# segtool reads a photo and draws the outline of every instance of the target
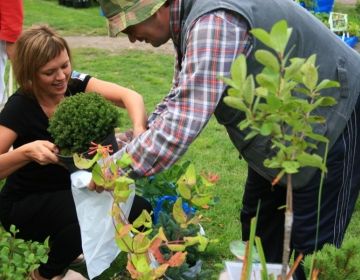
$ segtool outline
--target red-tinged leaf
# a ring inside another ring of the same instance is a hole
[[[159,249],[159,248],[163,243],[161,239],[156,237],[152,240],[148,250],[148,252],[152,254],[156,260],[157,262],[161,263],[165,263],[165,259],[164,261],[163,256]]]
[[[132,263],[130,256],[130,254],[128,254],[128,260],[127,264],[126,269],[130,272],[132,279],[139,279],[142,275],[143,274],[137,271]]]
[[[185,260],[186,258],[187,252],[178,252],[172,256],[168,262],[169,266],[172,267],[177,267],[181,265]]]
[[[187,219],[187,216],[183,209],[182,205],[182,201],[181,197],[177,199],[173,206],[173,211],[174,219],[179,223],[186,223]]]
[[[154,278],[155,276],[154,280],[155,279],[159,278],[164,275],[169,265],[167,264],[162,264],[162,265],[154,269],[153,269],[152,273],[151,273]]]
[[[120,211],[121,212],[120,208],[118,204],[114,203],[111,210],[109,214],[113,217],[119,215]]]
[[[211,207],[209,205],[203,205],[201,206],[202,208],[203,209],[207,210]]]
[[[145,253],[149,247],[150,243],[150,242],[149,238],[145,235],[141,233],[140,233],[136,235],[135,234],[133,246],[134,249],[134,253],[138,254]]]
[[[131,224],[121,225],[123,224],[117,224],[116,226],[116,230],[118,234],[118,237],[121,238],[129,234],[131,230],[132,226]]]

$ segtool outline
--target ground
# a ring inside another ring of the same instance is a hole
[[[151,50],[155,52],[170,54],[174,54],[174,50],[173,45],[171,41],[157,48],[152,47],[151,45],[139,42],[134,43],[130,43],[127,37],[120,37],[112,38],[105,36],[65,36],[65,38],[69,44],[70,48],[84,47],[88,47],[104,49],[109,50],[114,53],[116,53],[122,50]]]
[[[68,41],[71,48],[82,47],[90,47],[104,49],[109,50],[114,53],[116,53],[122,50],[151,50],[155,52],[170,54],[174,54],[173,44],[170,41],[164,45],[157,48],[152,47],[151,45],[139,42],[134,43],[130,43],[127,37],[122,37],[112,38],[105,36],[69,36],[64,38]],[[334,0],[338,2],[345,4],[355,4],[357,0]],[[353,48],[360,52],[360,42]]]

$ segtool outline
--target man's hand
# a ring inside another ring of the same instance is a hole
[[[101,193],[105,190],[106,191],[113,191],[115,187],[116,186],[109,187],[105,187],[97,185],[93,180],[92,178],[88,185],[88,189],[91,191],[96,191],[97,193]]]
[[[119,150],[123,148],[129,143],[130,143],[131,139],[124,133],[116,133],[115,136],[118,144]]]

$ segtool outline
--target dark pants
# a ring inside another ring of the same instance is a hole
[[[321,202],[318,249],[322,248],[326,242],[340,247],[342,243],[346,229],[349,223],[359,194],[360,184],[360,144],[356,137],[360,136],[360,124],[359,99],[352,115],[343,132],[329,152],[327,163],[328,172],[324,181]],[[255,217],[258,202],[261,198],[261,205],[256,233],[261,239],[267,262],[272,263],[282,263],[282,257],[284,230],[284,209],[278,211],[278,207],[286,205],[286,188],[276,185],[272,192],[270,182],[259,175],[253,169],[249,168],[241,213],[242,232],[243,240],[248,240],[250,231],[250,219]],[[307,185],[299,189],[293,189],[293,206],[294,218],[291,239],[291,247],[295,252],[295,257],[300,253],[307,255],[313,253],[315,246],[315,237],[318,208],[318,195],[321,171],[319,170]],[[297,280],[306,280],[305,275],[301,266],[295,274]]]
[[[14,204],[13,210],[10,218],[3,221],[3,225],[8,231],[10,225],[13,224],[21,231],[15,236],[22,239],[43,242],[49,235],[51,243],[51,250],[48,255],[48,263],[40,265],[39,270],[40,275],[48,279],[61,274],[69,265],[73,261],[82,253],[82,247],[80,229],[77,217],[76,210],[71,190],[58,191],[50,193],[32,195]],[[132,209],[129,215],[129,221],[132,222],[140,215],[144,208],[150,213],[152,210],[150,203],[142,197],[135,196]]]

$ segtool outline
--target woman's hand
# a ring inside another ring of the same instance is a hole
[[[59,149],[56,146],[56,145],[48,141],[39,140],[27,144],[22,147],[26,150],[24,152],[26,157],[28,157],[31,161],[35,161],[41,165],[54,164],[58,164],[63,165],[59,159],[54,153],[59,153]]]

